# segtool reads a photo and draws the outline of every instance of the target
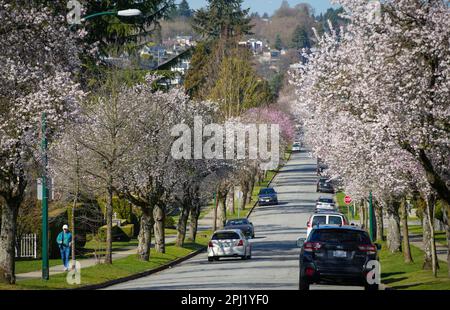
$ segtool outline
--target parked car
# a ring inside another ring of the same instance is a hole
[[[301,146],[300,142],[295,142],[292,147],[292,152],[300,152],[301,148]]]
[[[299,238],[296,243],[301,248],[299,269],[299,290],[309,290],[311,284],[342,284],[364,286],[366,290],[378,290],[378,284],[369,284],[366,278],[367,274],[371,269],[368,265],[369,261],[379,260],[377,252],[382,246],[372,243],[367,232],[359,228],[352,226],[344,226],[340,227],[332,226],[320,226],[313,229],[308,238]]]
[[[241,257],[241,259],[251,259],[251,245],[248,239],[244,236],[243,232],[239,229],[227,229],[225,230],[220,230],[215,232],[209,242],[208,247],[208,261],[218,260],[224,257]]]
[[[255,237],[254,226],[248,219],[244,218],[242,219],[238,219],[228,220],[224,228],[227,229],[239,229],[243,232],[246,237],[253,238]]]
[[[316,191],[318,192],[325,193],[334,193],[335,191],[332,181],[326,178],[320,178],[317,182],[317,187]]]
[[[349,221],[345,215],[339,212],[332,211],[320,210],[312,214],[308,220],[307,225],[307,232],[306,236],[308,237],[314,227],[326,225],[336,225],[340,226],[349,225]]]
[[[336,211],[336,204],[333,198],[322,197],[322,196],[318,198],[316,202],[316,210],[329,210]]]
[[[272,188],[262,188],[259,193],[258,196],[258,201],[259,205],[276,205],[278,204],[278,200],[276,191]]]

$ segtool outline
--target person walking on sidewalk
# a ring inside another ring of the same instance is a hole
[[[71,245],[72,235],[70,231],[69,233],[68,227],[69,226],[65,224],[62,228],[64,230],[58,234],[57,239],[57,243],[59,247],[64,266],[64,271],[68,271],[69,269],[69,261]]]

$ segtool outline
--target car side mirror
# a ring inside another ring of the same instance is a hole
[[[304,244],[306,239],[301,237],[297,239],[297,245],[299,248],[303,247]]]
[[[377,243],[375,243],[375,245],[377,249],[377,250],[381,250],[382,249],[382,245]]]

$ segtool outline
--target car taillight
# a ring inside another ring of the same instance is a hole
[[[310,228],[311,228],[311,221],[308,221],[307,223],[307,227]]]
[[[239,240],[239,242],[235,245],[238,246],[243,246],[244,244],[243,240]]]
[[[306,242],[304,245],[304,250],[307,252],[313,252],[319,250],[322,246],[322,244],[318,242]]]
[[[305,275],[310,277],[314,275],[315,271],[313,268],[309,267],[308,266],[305,270]]]
[[[359,245],[358,248],[360,251],[367,252],[369,254],[376,254],[377,249],[375,245],[369,244],[371,245]]]
[[[212,241],[211,240],[208,244],[208,247],[213,247],[214,246]]]

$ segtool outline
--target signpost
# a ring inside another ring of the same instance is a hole
[[[344,199],[344,201],[347,206],[347,214],[350,219],[350,205],[352,201],[351,197],[348,195],[346,195]]]

